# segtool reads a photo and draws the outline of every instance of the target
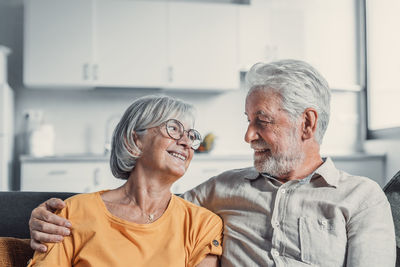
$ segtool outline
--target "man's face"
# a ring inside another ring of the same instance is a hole
[[[279,94],[275,92],[269,91],[256,90],[249,95],[246,100],[245,111],[248,118],[249,125],[245,135],[245,141],[249,143],[254,151],[254,166],[260,172],[265,172],[277,177],[283,176],[296,168],[304,159],[304,155],[302,152],[300,127],[299,123],[293,123],[288,114],[282,107],[281,98]]]

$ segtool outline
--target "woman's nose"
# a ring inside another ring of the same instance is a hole
[[[182,145],[189,147],[190,147],[192,142],[191,141],[188,136],[188,134],[185,130],[182,136],[178,141],[177,139],[177,144]]]

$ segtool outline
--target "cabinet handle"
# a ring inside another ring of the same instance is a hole
[[[97,186],[101,184],[100,169],[98,168],[96,168],[93,173],[93,182],[94,186]]]
[[[88,80],[89,78],[89,64],[87,63],[86,62],[83,66],[83,78],[84,80]]]
[[[173,68],[174,67],[170,66],[168,68],[168,80],[170,83],[173,82]]]
[[[99,67],[98,69],[98,64],[94,64],[92,67],[93,76],[93,80],[98,80],[98,71]]]
[[[65,170],[52,170],[48,172],[48,175],[63,175],[67,174],[67,171]]]

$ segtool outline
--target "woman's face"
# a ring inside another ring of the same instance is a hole
[[[167,133],[165,123],[160,126],[148,129],[146,134],[137,138],[137,144],[142,152],[141,156],[137,160],[136,167],[140,166],[146,170],[158,173],[161,177],[170,178],[176,180],[183,176],[187,169],[192,159],[194,152],[189,143],[186,131],[181,139],[177,140],[172,139]],[[179,121],[184,125],[185,130],[189,130],[191,127],[190,121]]]

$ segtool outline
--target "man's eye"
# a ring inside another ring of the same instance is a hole
[[[263,125],[267,125],[271,123],[270,121],[263,120],[257,119],[257,124]]]

